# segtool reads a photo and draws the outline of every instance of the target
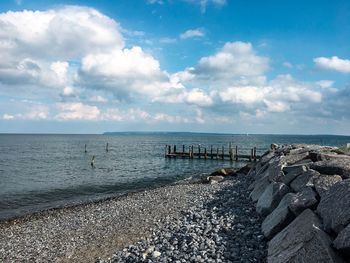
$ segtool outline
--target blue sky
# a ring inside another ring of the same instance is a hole
[[[12,0],[0,2],[0,52],[2,59],[0,63],[0,132],[100,133],[106,131],[188,131],[246,133],[350,134],[350,1],[267,1],[189,0],[89,1],[44,1]]]

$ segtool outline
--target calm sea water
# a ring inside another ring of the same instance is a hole
[[[198,134],[129,134],[107,135],[14,135],[4,134],[0,135],[0,220],[45,209],[95,200],[124,193],[171,183],[191,177],[196,177],[207,174],[215,169],[225,166],[239,167],[244,164],[228,161],[212,160],[164,159],[165,144],[177,144],[178,149],[182,148],[182,144],[220,147],[231,143],[245,149],[257,146],[260,152],[266,151],[271,143],[311,143],[337,146],[350,142],[350,137],[340,136],[302,136],[280,135],[248,135]],[[95,155],[95,169],[91,168],[90,163],[92,155]],[[84,144],[87,144],[87,153],[84,152]],[[109,151],[104,150],[108,141]]]

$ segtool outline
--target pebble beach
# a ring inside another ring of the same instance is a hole
[[[248,187],[253,179],[239,173],[234,176],[227,176],[224,181],[213,184],[208,184],[188,182],[129,194],[125,196],[94,203],[67,208],[51,210],[13,220],[0,222],[0,262],[165,262],[266,262],[266,242],[261,232],[261,219],[255,211],[254,204],[250,200]]]

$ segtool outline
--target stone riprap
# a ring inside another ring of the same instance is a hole
[[[267,259],[268,263],[297,262],[350,262],[350,156],[335,147],[297,144],[291,145],[279,145],[273,144],[270,151],[266,152],[257,164],[249,173],[255,180],[249,187],[251,200],[255,202],[257,211],[266,217],[262,225],[262,231],[266,239],[270,240],[268,244],[268,255]],[[281,191],[282,186],[289,191]],[[273,196],[277,197],[274,203],[272,202]]]

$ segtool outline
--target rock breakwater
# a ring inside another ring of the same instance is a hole
[[[255,167],[251,169],[248,175],[256,179],[249,187],[251,199],[256,202],[256,211],[265,218],[262,224],[262,232],[269,241],[267,263],[294,262],[350,262],[350,156],[335,147],[324,147],[316,145],[277,145],[273,144],[270,151],[265,153]]]

